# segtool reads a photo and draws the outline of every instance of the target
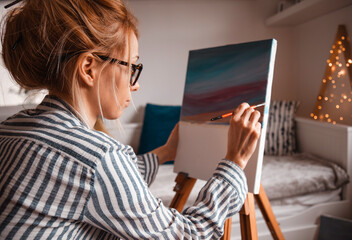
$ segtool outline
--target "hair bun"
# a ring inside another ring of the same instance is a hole
[[[80,52],[99,52],[108,55],[113,51],[124,51],[126,47],[126,39],[132,32],[138,36],[136,25],[138,20],[127,10],[122,1],[116,0],[97,0],[93,1],[81,0],[44,0],[23,0],[21,4],[15,5],[18,1],[10,3],[13,7],[6,16],[2,34],[2,54],[5,65],[17,83],[25,89],[47,89],[51,91],[59,91],[72,96],[77,76],[75,74],[76,63]]]

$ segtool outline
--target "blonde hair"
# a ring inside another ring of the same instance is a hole
[[[70,98],[74,103],[77,93],[78,79],[77,62],[80,54],[88,52],[108,56],[113,52],[124,53],[129,47],[130,35],[135,34],[138,38],[137,21],[131,12],[127,9],[122,1],[118,0],[24,0],[21,5],[11,10],[6,17],[2,33],[2,55],[5,65],[16,82],[25,89],[46,89],[52,92],[58,92]]]

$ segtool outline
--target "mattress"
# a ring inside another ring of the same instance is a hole
[[[279,157],[265,156],[263,164],[262,183],[270,202],[276,217],[284,216],[303,211],[313,205],[333,201],[339,201],[341,197],[342,186],[348,182],[348,175],[344,170],[335,164],[332,164],[327,161],[308,154],[297,154],[292,156]],[[174,181],[177,174],[173,172],[173,165],[161,165],[155,180],[150,187],[151,192],[157,197],[161,199],[165,206],[169,206],[175,194],[173,190],[175,183]],[[197,180],[189,197],[185,207],[190,206],[195,200],[200,190],[207,181]],[[260,218],[259,210],[257,216]]]

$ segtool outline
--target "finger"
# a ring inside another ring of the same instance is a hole
[[[238,120],[240,119],[246,109],[250,108],[250,105],[247,103],[243,103],[241,104],[234,110],[233,119]]]
[[[256,110],[252,112],[250,117],[249,120],[254,126],[259,120],[261,116],[260,112]]]
[[[261,132],[261,124],[258,122],[257,121],[254,131],[252,131],[247,140],[248,153],[251,154],[254,152],[256,146],[260,136]]]
[[[247,125],[252,114],[255,110],[252,108],[250,107],[246,109],[245,110],[241,117],[242,119],[242,123],[245,125],[243,126],[247,126]]]

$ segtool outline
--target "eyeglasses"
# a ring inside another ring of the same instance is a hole
[[[135,65],[137,64],[131,64],[131,74],[130,85],[133,86],[136,84],[141,73],[143,68],[143,64],[139,63],[141,64]],[[128,66],[130,64],[127,62],[123,61],[113,58],[112,58],[105,56],[99,55],[95,55],[97,56],[104,61],[110,61],[110,63],[116,63],[124,66]]]

